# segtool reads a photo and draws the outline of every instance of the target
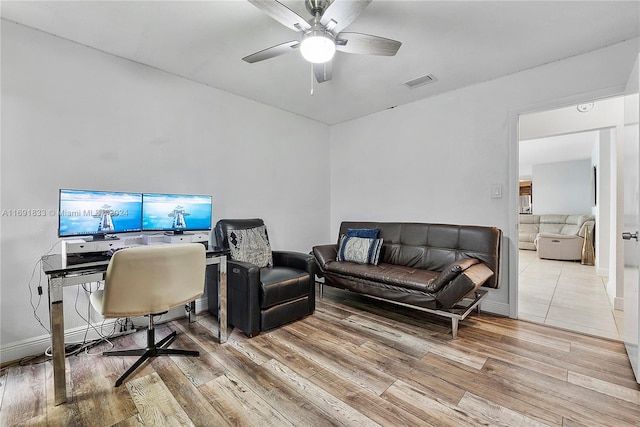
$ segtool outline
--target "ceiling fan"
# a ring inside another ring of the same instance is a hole
[[[290,41],[273,46],[242,58],[245,62],[254,63],[295,51],[299,49],[306,60],[313,63],[313,72],[318,83],[330,80],[332,76],[332,59],[336,50],[347,53],[388,56],[394,56],[400,47],[402,42],[372,35],[352,32],[342,32],[369,4],[373,0],[305,0],[306,8],[312,16],[307,20],[277,0],[247,0],[253,5],[283,25],[301,34],[300,40]]]

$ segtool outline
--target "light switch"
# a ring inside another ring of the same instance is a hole
[[[500,184],[497,183],[492,185],[492,198],[502,198],[502,189],[501,184]]]

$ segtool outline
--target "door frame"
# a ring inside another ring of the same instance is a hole
[[[518,278],[519,274],[518,233],[519,157],[519,135],[518,128],[520,115],[562,108],[583,103],[624,95],[625,85],[618,85],[611,87],[582,93],[568,97],[549,100],[513,108],[509,110],[509,119],[508,123],[509,141],[508,153],[509,159],[508,179],[509,191],[506,193],[510,195],[507,205],[509,222],[507,235],[512,237],[511,241],[507,241],[508,253],[502,252],[503,256],[507,254],[508,276],[508,291],[509,318],[518,318],[518,291],[519,287]]]

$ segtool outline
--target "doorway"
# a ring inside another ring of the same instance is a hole
[[[521,114],[518,119],[518,141],[519,149],[518,176],[520,183],[518,219],[528,223],[521,231],[530,226],[534,216],[551,214],[593,216],[594,223],[595,265],[585,265],[579,261],[551,259],[537,249],[537,242],[519,242],[516,250],[518,270],[517,315],[519,319],[621,341],[622,311],[614,310],[615,292],[609,285],[611,225],[615,202],[612,198],[611,183],[615,181],[616,128],[619,124],[623,105],[622,97],[614,97],[532,113]],[[528,240],[521,235],[520,240]]]

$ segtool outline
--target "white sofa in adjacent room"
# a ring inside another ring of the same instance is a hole
[[[551,214],[541,215],[519,214],[519,249],[537,250],[539,258],[565,260],[581,260],[582,250],[587,227],[589,228],[592,236],[595,225],[594,215],[565,215]]]

